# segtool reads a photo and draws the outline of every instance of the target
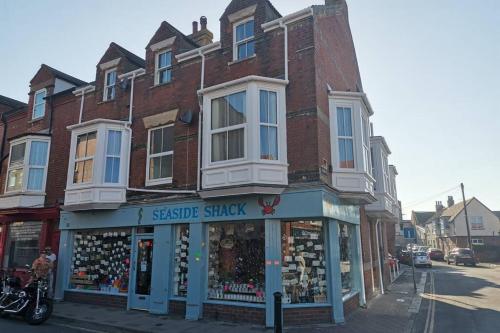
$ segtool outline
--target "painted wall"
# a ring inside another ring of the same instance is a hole
[[[487,236],[500,235],[500,222],[497,216],[493,213],[477,200],[473,200],[467,205],[467,209],[469,218],[469,223],[471,222],[471,218],[478,216],[482,217],[484,226],[484,230],[473,230],[471,224],[471,236]],[[460,236],[467,236],[467,229],[465,219],[465,214],[463,210],[454,220],[453,227],[453,235]]]

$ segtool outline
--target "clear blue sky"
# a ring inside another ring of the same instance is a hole
[[[476,196],[492,209],[500,210],[500,108],[497,99],[500,95],[500,0],[429,0],[413,1],[391,0],[348,0],[350,8],[350,19],[365,91],[368,95],[375,110],[374,122],[376,134],[385,136],[392,151],[391,161],[399,170],[398,189],[406,214],[413,210],[432,210],[435,200],[446,201],[447,192],[438,197],[434,195],[465,182],[467,197]],[[191,30],[191,22],[203,15],[208,16],[209,28],[219,37],[218,20],[229,0],[181,1],[151,0],[140,2],[131,0],[85,1],[48,0],[44,1],[19,0],[0,0],[0,61],[3,75],[0,81],[0,93],[26,102],[29,82],[42,62],[84,80],[91,81],[95,75],[95,66],[111,41],[116,42],[140,56],[144,56],[144,48],[161,22],[166,20],[188,35]],[[314,4],[321,4],[322,0],[273,0],[274,5],[284,15]],[[459,190],[449,191],[458,199]]]

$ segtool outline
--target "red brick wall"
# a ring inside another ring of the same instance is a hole
[[[344,302],[343,307],[344,305],[344,316],[346,317],[352,313],[358,308],[359,308],[359,295],[355,295],[355,296]]]
[[[323,307],[311,308],[293,308],[283,309],[283,324],[287,326],[299,325],[303,325],[323,323],[332,323],[333,317],[331,307]]]
[[[127,297],[116,296],[112,295],[96,294],[76,292],[66,291],[64,295],[64,300],[68,302],[80,303],[84,304],[97,305],[112,307],[117,308],[126,309],[127,305]]]
[[[170,301],[169,302],[169,314],[172,314],[181,316],[185,316],[186,312],[186,302],[184,301],[172,300]]]
[[[204,318],[206,318],[223,321],[236,322],[245,322],[257,324],[261,325],[265,325],[265,309],[258,308],[244,307],[215,304],[204,303],[203,308],[203,314]]]

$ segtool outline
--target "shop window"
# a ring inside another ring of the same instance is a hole
[[[324,225],[322,221],[298,221],[296,222],[282,222],[281,226],[282,238],[282,274],[283,296],[283,303],[299,304],[300,303],[327,303],[327,287],[326,266],[324,232]]]
[[[255,303],[265,303],[265,228],[263,223],[221,223],[209,225],[209,256],[208,279],[208,299]]]
[[[174,263],[173,295],[177,297],[187,297],[188,272],[188,266],[189,244],[189,224],[175,226],[176,228],[175,248]]]
[[[9,163],[8,176],[6,187],[6,192],[26,191],[35,192],[43,192],[45,189],[46,176],[49,148],[50,139],[46,138],[41,138],[27,137],[11,143],[11,150]]]
[[[352,268],[353,268],[352,261],[353,257],[352,250],[353,252],[352,235],[352,229],[349,225],[345,224],[339,224],[339,235],[340,257],[341,278],[342,288],[342,294],[346,295],[352,292],[353,287]]]
[[[8,258],[7,264],[9,268],[16,268],[23,267],[27,265],[31,266],[33,262],[39,255],[40,248],[39,243],[39,239],[42,229],[42,222],[15,222],[10,225],[8,231],[8,235],[6,247],[7,253],[6,258]]]
[[[73,253],[71,265],[70,289],[74,289],[92,291],[115,294],[128,292],[131,244],[131,231],[128,229],[109,229],[111,230],[81,231],[75,233],[73,241]]]

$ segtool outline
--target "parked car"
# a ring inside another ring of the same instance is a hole
[[[413,252],[427,252],[430,247],[426,246],[420,246]]]
[[[401,251],[398,255],[398,259],[400,262],[401,263],[407,265],[411,265],[411,256],[410,251]]]
[[[442,250],[435,248],[429,248],[427,252],[428,253],[431,260],[436,260],[443,261],[444,259],[444,253]]]
[[[456,265],[460,264],[467,265],[476,266],[476,260],[471,250],[467,248],[456,248],[451,251],[447,256],[446,260],[448,265],[449,264],[453,263]]]
[[[419,252],[417,252],[413,253],[414,265],[417,266],[423,266],[427,267],[432,268],[432,262],[427,252],[421,251]]]

